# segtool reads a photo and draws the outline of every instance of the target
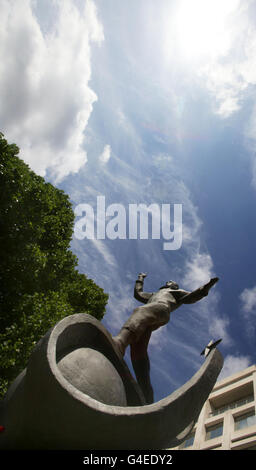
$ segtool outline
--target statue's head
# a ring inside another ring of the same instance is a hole
[[[167,281],[165,285],[160,288],[161,289],[166,288],[170,288],[174,290],[178,290],[179,289],[179,285],[175,282],[171,280],[169,281]]]

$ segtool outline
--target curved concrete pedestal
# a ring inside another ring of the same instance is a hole
[[[198,372],[183,386],[167,397],[153,404],[146,405],[141,390],[131,374],[126,364],[117,351],[111,336],[101,323],[88,314],[75,314],[62,320],[40,340],[32,354],[26,370],[22,372],[9,389],[4,402],[4,414],[3,423],[5,430],[0,436],[0,449],[162,449],[178,445],[185,439],[197,419],[203,405],[216,381],[223,364],[222,356],[217,349],[213,349]]]

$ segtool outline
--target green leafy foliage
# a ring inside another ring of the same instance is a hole
[[[73,231],[74,215],[69,198],[63,191],[58,189],[33,172],[18,156],[19,150],[16,145],[8,143],[0,132],[0,256],[1,260],[0,273],[0,394],[5,392],[8,385],[26,365],[29,356],[36,342],[60,319],[74,313],[86,312],[101,320],[104,314],[108,297],[101,288],[76,269],[78,262],[76,257],[69,249]]]

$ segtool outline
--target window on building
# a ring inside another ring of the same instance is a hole
[[[182,443],[181,447],[182,449],[192,446],[194,442],[195,434],[194,432],[190,434],[186,440]]]
[[[239,447],[238,449],[230,449],[233,450],[256,450],[256,446],[254,445],[253,445],[246,447],[247,446],[243,447]]]
[[[207,427],[206,430],[206,440],[212,439],[221,436],[223,433],[223,423],[221,422],[216,425]]]
[[[249,413],[247,413],[243,415],[235,417],[235,430],[239,430],[256,424],[256,418],[254,410]]]
[[[254,398],[253,394],[240,399],[238,399],[227,404],[223,406],[219,407],[213,408],[210,413],[211,416],[215,416],[219,414],[221,414],[230,409],[233,409],[244,405],[253,401],[255,399]]]

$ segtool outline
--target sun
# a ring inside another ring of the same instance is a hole
[[[192,60],[206,58],[210,59],[223,54],[229,49],[231,40],[231,15],[238,7],[240,0],[180,0],[173,18],[173,27],[170,33],[178,48],[177,52],[185,58]]]

